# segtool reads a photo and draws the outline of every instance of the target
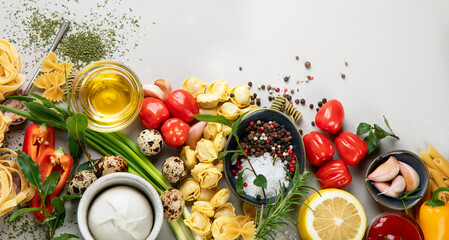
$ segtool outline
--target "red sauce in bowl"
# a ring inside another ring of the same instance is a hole
[[[406,215],[400,212],[387,212],[379,215],[373,220],[371,224],[366,235],[367,240],[407,240],[423,240],[424,238],[422,231],[420,227],[413,219]]]

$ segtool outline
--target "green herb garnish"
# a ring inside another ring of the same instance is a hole
[[[377,124],[373,124],[373,126],[367,123],[363,122],[361,122],[357,128],[357,135],[361,136],[366,134],[368,133],[369,134],[362,139],[367,143],[368,149],[368,154],[369,154],[375,150],[379,146],[380,142],[380,140],[388,136],[395,138],[399,140],[399,137],[395,135],[389,124],[389,123],[385,116],[383,116],[385,124],[390,131],[391,132],[388,132],[383,129]]]

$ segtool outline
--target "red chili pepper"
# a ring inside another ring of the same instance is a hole
[[[170,117],[170,113],[168,109],[162,101],[156,98],[152,97],[145,97],[143,101],[143,104],[141,109],[139,113],[139,119],[143,126],[150,129],[158,129],[162,124],[162,123]]]
[[[344,110],[342,104],[337,100],[333,99],[328,101],[320,108],[315,117],[315,122],[317,127],[321,129],[322,131],[333,134],[337,133],[341,128],[344,117]]]
[[[46,208],[48,214],[51,214],[53,207],[51,204],[51,200],[57,196],[64,186],[70,174],[73,163],[73,160],[70,154],[65,154],[61,148],[56,149],[50,148],[46,148],[39,156],[37,163],[39,164],[39,171],[42,175],[42,183],[53,172],[59,171],[59,176],[58,181],[55,187],[50,195],[46,196],[45,201]],[[32,200],[32,207],[37,207],[42,208],[43,206],[40,196],[37,192]],[[39,221],[43,221],[45,218],[45,214],[41,211],[32,212]]]
[[[22,151],[31,156],[33,161],[37,162],[39,155],[44,149],[49,148],[54,148],[55,139],[54,130],[51,126],[47,126],[44,124],[38,125],[32,124],[27,127],[25,134]]]
[[[190,129],[190,126],[179,118],[171,118],[167,120],[166,120],[162,126],[161,128],[161,132],[164,140],[167,145],[172,146],[180,146],[184,144],[186,140],[188,133]]]
[[[331,141],[322,134],[316,131],[312,131],[304,136],[303,139],[304,144],[307,158],[310,163],[316,166],[321,166],[326,162],[331,161],[335,151],[334,147]]]
[[[358,164],[365,156],[368,150],[367,145],[363,139],[356,135],[350,132],[346,131],[342,131],[336,139],[335,137],[335,144],[338,152],[342,159],[347,165],[354,166]]]
[[[333,160],[327,163],[320,167],[316,174],[317,177],[325,182],[318,182],[322,188],[343,188],[349,185],[352,181],[352,177],[347,166],[343,160],[337,159],[338,160]]]
[[[194,119],[193,114],[199,114],[199,108],[197,103],[195,99],[191,94],[184,90],[180,89],[170,93],[165,101],[165,104],[170,112],[171,116],[182,120],[185,122],[190,122]]]

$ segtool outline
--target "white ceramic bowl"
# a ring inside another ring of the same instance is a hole
[[[145,240],[155,240],[162,226],[163,218],[163,210],[161,201],[158,193],[150,183],[144,179],[136,175],[129,173],[113,173],[102,177],[97,180],[91,185],[87,189],[83,195],[78,206],[77,219],[80,232],[84,239],[89,240],[94,240],[94,239],[90,232],[87,221],[88,212],[91,204],[98,194],[109,188],[116,186],[128,186],[136,189],[143,193],[147,197],[151,204],[154,216],[153,217],[153,224],[151,232]]]

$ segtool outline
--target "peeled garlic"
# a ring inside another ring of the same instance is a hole
[[[168,95],[171,91],[171,86],[170,82],[164,79],[159,79],[155,80],[154,84],[159,87],[162,91]]]
[[[417,172],[409,165],[403,162],[399,161],[398,160],[401,175],[404,177],[406,183],[406,187],[405,192],[410,192],[414,190],[419,187],[420,182],[420,178]]]
[[[367,180],[365,181],[370,180],[378,182],[384,182],[389,181],[396,177],[398,174],[400,169],[399,166],[397,159],[395,157],[391,156],[386,162],[382,164],[373,171],[366,179]]]
[[[406,185],[405,179],[400,175],[399,175],[392,181],[391,185],[387,183],[383,182],[373,182],[373,185],[381,192],[379,193],[393,198],[397,198],[401,196],[405,189]]]
[[[149,84],[144,86],[143,85],[144,95],[146,97],[154,97],[160,99],[161,101],[165,101],[168,96],[168,93],[163,91],[161,88],[153,84]]]

